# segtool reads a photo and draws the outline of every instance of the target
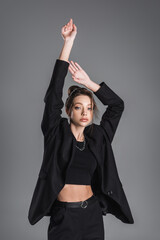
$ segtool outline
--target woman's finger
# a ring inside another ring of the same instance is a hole
[[[75,65],[80,69],[78,70],[82,70],[81,66],[76,62],[75,61]]]
[[[70,18],[69,24],[71,27],[72,29],[73,22],[72,18],[71,20]]]
[[[75,73],[73,69],[71,68],[69,68],[69,70],[73,77],[74,75],[75,77]]]
[[[73,24],[73,31],[77,32],[77,28],[75,24]]]
[[[70,64],[68,69],[72,72],[70,73],[74,73],[74,72]]]
[[[76,65],[75,65],[73,61],[71,61],[72,64],[75,69],[75,70],[79,70]]]
[[[69,70],[73,76],[74,72],[70,66],[69,65]]]
[[[75,73],[77,71],[73,65],[74,64],[70,63],[70,66]]]
[[[68,29],[66,25],[62,28],[63,33],[64,31],[65,33]]]
[[[67,25],[69,28],[73,25],[72,24],[71,18],[70,20],[67,24]]]
[[[74,74],[76,70],[74,68],[71,64],[69,66],[70,68],[73,72]]]

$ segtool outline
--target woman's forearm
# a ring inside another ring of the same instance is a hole
[[[69,62],[68,60],[70,55],[71,50],[74,42],[74,40],[67,40],[69,41],[64,41],[64,43],[60,54],[59,59],[62,60]]]

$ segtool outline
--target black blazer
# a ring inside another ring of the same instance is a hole
[[[64,104],[62,98],[64,82],[68,69],[69,63],[66,61],[57,59],[54,68],[50,83],[44,98],[45,105],[43,117],[41,124],[41,129],[44,136],[44,150],[43,159],[29,209],[28,218],[31,225],[33,225],[39,221],[43,216],[51,216],[51,209],[58,194],[65,185],[65,181],[66,171],[69,165],[74,158],[76,140],[71,130],[67,118],[63,118],[61,115]],[[121,182],[118,173],[112,148],[111,144],[124,108],[124,101],[106,85],[105,82],[100,82],[100,88],[95,92],[93,92],[103,104],[108,106],[102,117],[99,125],[93,123],[93,128],[91,133],[91,124],[84,128],[84,132],[90,151],[93,153],[97,160],[98,166],[93,176],[91,185],[93,193],[97,196],[102,210],[102,216],[110,213],[125,223],[134,223],[131,211]]]

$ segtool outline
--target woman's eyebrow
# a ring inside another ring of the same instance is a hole
[[[78,102],[74,103],[77,104],[81,104],[82,106],[82,103]],[[87,105],[93,105],[91,103]]]

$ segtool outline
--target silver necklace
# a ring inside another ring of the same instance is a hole
[[[80,148],[76,145],[75,146],[81,151],[83,151],[85,148],[86,140],[85,142],[85,138],[84,136],[84,141],[83,146],[84,147]]]

